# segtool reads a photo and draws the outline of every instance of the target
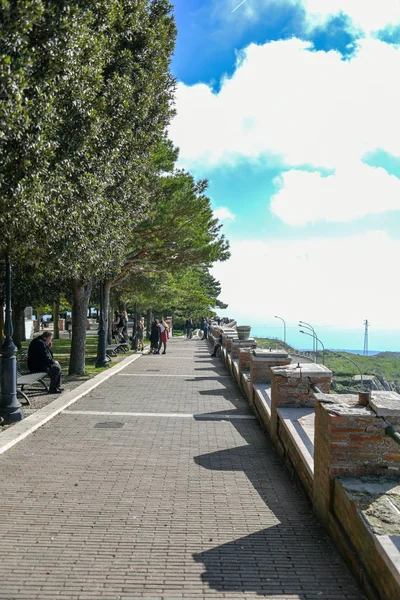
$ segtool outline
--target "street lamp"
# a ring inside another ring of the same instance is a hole
[[[317,353],[318,348],[317,347],[317,343],[316,341],[317,335],[314,328],[308,323],[300,320],[298,326],[301,327],[309,329],[311,331],[312,331],[314,339],[313,340],[313,352]]]
[[[353,360],[349,358],[349,357],[335,351],[332,351],[333,353],[346,359],[352,363],[354,365],[355,365],[358,370],[360,374],[360,376],[361,390],[364,391],[364,386],[363,375],[361,369],[357,363]]]
[[[281,317],[275,315],[274,319],[275,318],[276,318],[280,319],[283,323],[284,331],[284,342],[286,346],[286,324],[285,320]]]
[[[0,381],[1,385],[0,398],[0,414],[5,418],[7,422],[16,422],[22,420],[24,416],[21,409],[21,405],[17,398],[17,374],[16,353],[17,349],[12,338],[13,330],[12,319],[11,296],[11,265],[9,257],[7,257],[5,282],[6,286],[6,305],[4,331],[5,337],[4,342],[0,348],[1,360]]]
[[[100,308],[98,335],[98,341],[96,363],[96,368],[105,367],[109,367],[106,354],[106,332],[104,320],[103,297],[103,282],[101,279],[100,284]]]
[[[303,334],[307,335],[311,337],[315,338],[315,341],[320,343],[323,349],[323,364],[325,364],[325,349],[324,345],[321,341],[315,334],[316,333],[312,334],[308,333],[302,330],[300,330],[300,333]],[[315,361],[317,364],[317,352],[315,355]]]

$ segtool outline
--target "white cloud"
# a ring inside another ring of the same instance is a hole
[[[358,197],[354,199],[355,205],[348,213],[355,216],[399,208],[392,198],[398,182],[380,170],[374,171],[360,164],[364,154],[380,149],[400,157],[400,121],[398,117],[400,90],[395,76],[400,70],[400,48],[371,38],[359,40],[358,51],[352,59],[344,61],[338,52],[311,52],[309,43],[295,39],[268,43],[262,46],[250,45],[242,52],[234,75],[224,80],[220,92],[215,94],[205,83],[192,86],[179,84],[177,91],[177,115],[171,126],[170,135],[181,150],[181,160],[184,166],[212,168],[226,164],[234,165],[241,160],[264,160],[266,165],[271,155],[278,156],[286,167],[300,167],[308,163],[310,167],[336,169],[336,177],[323,182],[319,176],[306,174],[301,179],[303,192],[310,198],[299,197],[299,201],[309,205],[311,196],[320,188],[329,196],[319,198],[318,218],[343,220],[344,216],[328,205],[334,190],[347,199],[368,192],[364,210]],[[294,189],[292,183],[299,173],[282,175],[283,184],[292,187],[280,191],[278,207],[285,203]],[[364,183],[355,181],[361,175],[374,184],[368,191]],[[341,197],[334,202],[342,203]]]
[[[312,24],[315,20],[324,21],[331,17],[341,13],[345,14],[351,18],[356,26],[361,28],[364,32],[370,32],[382,29],[389,25],[395,25],[400,23],[400,5],[399,0],[381,0],[378,2],[371,0],[302,0],[302,4],[307,12],[307,16]]]
[[[213,274],[222,284],[222,299],[229,304],[228,314],[242,316],[252,322],[264,323],[273,320],[274,314],[282,315],[289,321],[296,322],[300,319],[312,323],[359,327],[364,319],[368,318],[375,328],[400,329],[400,314],[398,308],[398,300],[400,292],[400,282],[396,276],[400,242],[392,239],[383,231],[372,231],[364,234],[347,237],[294,240],[258,241],[242,240],[231,243],[231,257],[229,261],[217,264],[213,269]]]
[[[385,169],[371,167],[360,162],[340,167],[334,175],[324,176],[317,172],[309,172],[298,170],[291,170],[282,174],[276,182],[279,190],[271,199],[271,210],[282,220],[292,226],[297,226],[322,220],[340,222],[348,222],[368,214],[376,214],[392,210],[400,211],[400,179],[388,174]]]
[[[356,28],[368,33],[382,29],[390,25],[396,25],[400,23],[400,5],[399,0],[381,0],[379,2],[372,0],[273,0],[248,0],[240,9],[240,13],[236,13],[237,19],[253,22],[260,19],[261,15],[268,17],[271,10],[287,5],[293,5],[304,9],[308,23],[310,27],[324,23],[331,18],[341,14],[347,15],[353,22]],[[215,0],[215,7],[214,14],[226,18],[234,7],[238,4],[240,0],[226,0],[225,4],[219,0]]]
[[[225,220],[234,220],[237,216],[231,212],[227,207],[218,207],[220,208],[216,208],[213,212],[215,217],[222,221]]]
[[[239,158],[255,159],[270,154],[281,155],[286,164],[295,166],[307,163],[316,167],[335,168],[351,159],[362,157],[367,152],[380,148],[400,156],[400,121],[398,117],[400,89],[393,74],[400,71],[400,48],[372,39],[360,40],[357,56],[345,62],[337,52],[311,52],[309,43],[294,39],[257,46],[253,44],[244,49],[233,77],[225,80],[219,93],[215,93],[205,84],[190,86],[179,83],[176,98],[177,115],[171,125],[171,137],[181,149],[181,160],[186,164],[201,164],[209,167],[226,163],[236,162]]]

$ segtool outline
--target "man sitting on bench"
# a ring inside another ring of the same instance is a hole
[[[28,367],[31,373],[40,372],[46,372],[50,378],[50,384],[49,393],[60,393],[64,390],[61,387],[61,368],[58,362],[54,360],[51,350],[52,342],[52,333],[48,331],[44,331],[41,335],[33,339],[30,344],[28,350]]]

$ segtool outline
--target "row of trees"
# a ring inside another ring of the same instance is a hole
[[[21,314],[25,306],[59,301],[62,292],[71,299],[74,326],[71,346],[70,373],[83,373],[85,366],[86,315],[90,299],[98,281],[104,281],[105,316],[109,314],[110,293],[125,301],[134,298],[158,310],[187,309],[194,306],[207,306],[220,290],[208,271],[211,263],[228,258],[228,245],[212,212],[204,181],[195,181],[191,174],[176,168],[178,152],[168,139],[166,131],[173,114],[174,81],[169,70],[176,32],[170,3],[166,0],[28,0],[2,0],[0,11],[1,38],[0,43],[0,260],[13,264],[13,302],[17,339],[21,328]]]

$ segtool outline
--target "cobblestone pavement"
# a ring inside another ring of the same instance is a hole
[[[1,537],[0,551],[1,569],[0,599],[86,599],[197,599],[352,600],[364,598],[341,558],[313,515],[309,504],[289,477],[281,461],[218,359],[211,359],[206,342],[180,339],[169,342],[167,355],[144,356],[107,381],[0,457],[1,480],[0,501]]]

